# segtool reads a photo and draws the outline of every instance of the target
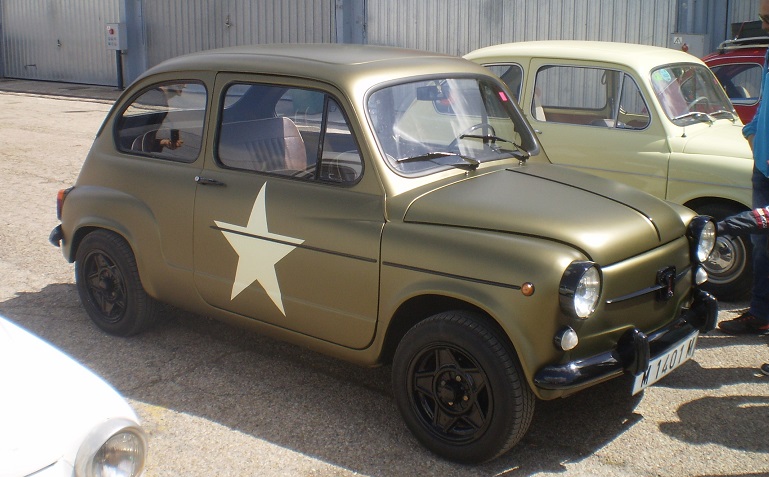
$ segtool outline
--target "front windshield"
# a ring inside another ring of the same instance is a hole
[[[367,108],[379,145],[391,168],[402,174],[424,174],[451,167],[474,169],[482,162],[514,157],[524,160],[535,146],[528,129],[507,93],[495,84],[474,78],[449,79],[442,78],[389,86],[375,92],[368,99]]]
[[[697,122],[713,122],[720,119],[726,119],[734,121],[737,117],[732,105],[715,77],[707,67],[695,64],[678,64],[663,67],[653,70],[651,74],[651,80],[654,91],[667,117],[677,125],[683,126]]]

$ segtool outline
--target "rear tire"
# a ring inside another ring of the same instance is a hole
[[[87,313],[96,325],[109,334],[120,336],[128,336],[136,334],[146,329],[154,322],[157,311],[157,303],[145,291],[141,283],[136,262],[131,248],[125,240],[117,234],[104,230],[89,233],[83,240],[77,250],[75,266],[76,283],[81,301]]]
[[[487,325],[484,316],[464,311],[456,311],[437,314],[419,323],[407,332],[397,349],[393,363],[393,389],[397,405],[406,424],[418,440],[431,451],[446,459],[466,463],[477,463],[490,460],[506,452],[519,442],[529,428],[534,410],[534,395],[525,381],[517,359],[504,338],[493,328]]]

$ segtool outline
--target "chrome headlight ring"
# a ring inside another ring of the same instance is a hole
[[[560,307],[571,317],[581,319],[587,319],[595,310],[599,304],[602,288],[602,274],[599,267],[593,262],[587,261],[575,261],[568,266],[562,277],[559,288]]]
[[[79,448],[75,463],[75,475],[86,477],[118,476],[125,477],[138,477],[143,471],[146,459],[147,443],[145,433],[136,422],[123,418],[107,420],[95,427],[85,439]]]
[[[689,239],[690,247],[690,254],[693,260],[700,264],[706,261],[714,249],[717,237],[715,224],[710,216],[697,216],[693,218],[688,227],[687,235]]]

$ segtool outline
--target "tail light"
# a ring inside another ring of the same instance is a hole
[[[71,188],[63,189],[59,190],[57,194],[57,208],[56,210],[58,219],[61,221],[63,204],[67,196],[75,187],[69,187]]]

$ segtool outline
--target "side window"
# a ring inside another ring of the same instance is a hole
[[[761,74],[762,70],[760,65],[753,63],[736,64],[716,66],[710,67],[716,76],[726,92],[730,100],[735,104],[751,105],[756,103],[760,97],[761,79]]]
[[[523,73],[522,67],[517,64],[499,64],[495,65],[483,65],[494,74],[501,78],[513,94],[516,101],[519,101],[521,89]]]
[[[615,127],[626,129],[643,129],[647,127],[650,121],[649,111],[637,84],[631,76],[623,73],[622,88],[620,97],[619,108],[616,116],[617,120]]]
[[[358,148],[347,121],[336,101],[326,94],[320,91],[274,85],[254,84],[234,84],[226,88],[216,149],[219,162],[229,168],[287,176],[304,179],[340,183],[351,183],[356,181],[362,173],[362,162]]]
[[[117,122],[115,136],[117,149],[130,154],[145,155],[191,163],[196,160],[200,152],[207,100],[207,95],[204,85],[196,82],[162,83],[144,91],[122,112]]]
[[[619,71],[601,68],[566,66],[546,66],[538,71],[535,80],[534,97],[532,101],[532,116],[541,121],[572,124],[607,128],[638,129],[645,127],[649,121],[648,112],[638,86],[629,75]]]

